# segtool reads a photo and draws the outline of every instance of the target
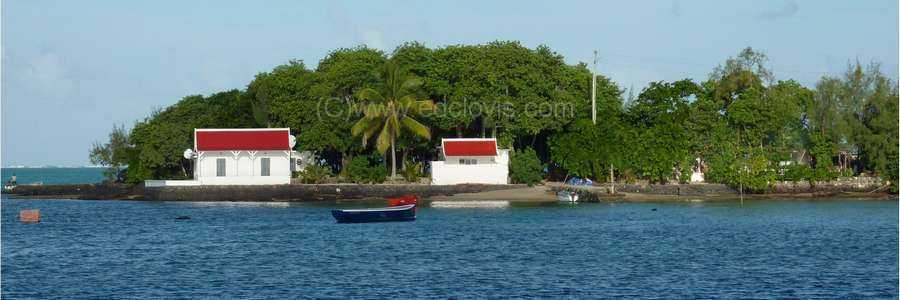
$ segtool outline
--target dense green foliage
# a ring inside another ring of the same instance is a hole
[[[134,150],[130,146],[130,139],[129,132],[122,126],[114,126],[108,137],[108,142],[102,144],[95,142],[90,152],[89,157],[92,164],[107,166],[103,173],[106,180],[114,182],[123,180],[123,168],[127,166]]]
[[[332,175],[330,168],[324,166],[318,165],[309,165],[302,170],[298,172],[297,177],[300,178],[302,183],[310,184],[314,184],[325,183],[328,178]]]
[[[402,175],[404,179],[408,182],[418,182],[423,175],[423,163],[417,162],[406,161],[403,165]]]
[[[787,167],[784,171],[782,178],[783,181],[787,181],[795,183],[812,178],[813,171],[809,165],[801,164],[795,164]]]
[[[244,90],[233,90],[205,96],[189,96],[141,121],[128,132],[122,128],[115,130],[106,144],[96,144],[91,153],[92,162],[111,166],[110,174],[122,173],[126,182],[188,177],[192,165],[179,154],[192,145],[191,132],[194,128],[290,127],[297,136],[297,150],[314,152],[333,173],[351,177],[351,157],[361,169],[363,157],[367,166],[387,172],[397,160],[423,162],[436,159],[440,137],[497,137],[501,147],[533,153],[539,165],[548,166],[550,173],[586,177],[602,182],[610,179],[664,183],[688,181],[692,169],[704,170],[707,181],[743,187],[750,191],[764,191],[776,181],[810,180],[816,182],[832,180],[838,174],[850,175],[863,174],[875,175],[896,184],[898,171],[898,87],[874,65],[851,64],[842,76],[823,76],[813,89],[774,75],[765,55],[748,47],[714,69],[708,79],[652,83],[634,96],[623,97],[623,91],[607,78],[599,75],[597,91],[598,123],[590,122],[590,73],[585,64],[569,65],[546,45],[531,50],[515,42],[497,42],[480,45],[457,45],[430,49],[418,43],[405,43],[389,54],[365,47],[334,50],[310,70],[303,62],[292,61],[256,76]],[[385,153],[391,147],[391,159],[368,159]],[[416,110],[419,102],[435,104],[428,109]],[[369,138],[375,138],[375,147],[368,147]]]
[[[360,155],[352,158],[346,168],[346,174],[347,178],[356,183],[381,183],[385,181],[387,174],[386,169],[377,161],[380,159],[373,157]]]
[[[678,168],[682,165],[691,165],[693,157],[690,152],[690,145],[692,138],[688,127],[690,118],[689,101],[691,97],[696,97],[700,90],[699,86],[687,79],[672,83],[653,83],[640,94],[637,99],[629,108],[626,117],[637,134],[633,137],[634,153],[640,153],[632,158],[633,168],[652,182],[666,182],[673,179],[673,168]]]
[[[522,183],[527,184],[530,186],[540,182],[543,177],[543,166],[541,162],[538,158],[536,152],[530,148],[526,148],[526,149],[512,153],[510,157],[509,169],[510,175],[510,179],[515,183]]]
[[[421,83],[420,79],[409,74],[407,70],[399,67],[394,62],[388,62],[383,65],[378,89],[366,88],[357,93],[363,115],[350,129],[353,136],[362,136],[362,142],[364,146],[371,137],[377,136],[376,143],[376,148],[383,156],[389,147],[391,152],[391,177],[396,179],[396,141],[403,132],[409,132],[415,136],[430,139],[430,129],[413,118],[435,109],[431,100],[418,100],[414,91]]]

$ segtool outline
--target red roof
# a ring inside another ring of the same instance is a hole
[[[443,150],[445,156],[497,156],[497,147],[496,140],[492,139],[445,139],[443,142]]]
[[[213,151],[246,150],[250,151],[259,150],[290,150],[290,129],[262,129],[258,130],[254,129],[197,129],[195,132],[195,146],[197,151]]]

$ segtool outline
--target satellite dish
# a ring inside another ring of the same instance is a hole
[[[186,159],[190,159],[194,158],[195,154],[195,152],[191,149],[186,149],[183,153],[183,157]]]
[[[291,149],[293,149],[295,147],[296,143],[296,137],[292,135],[289,135],[289,144]]]

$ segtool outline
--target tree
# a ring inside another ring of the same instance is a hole
[[[352,136],[362,136],[363,147],[377,132],[376,148],[383,156],[389,147],[391,151],[391,177],[396,179],[396,155],[395,146],[397,138],[405,131],[426,139],[430,139],[431,135],[429,128],[412,118],[433,109],[434,105],[431,100],[421,100],[411,91],[421,84],[421,80],[409,74],[407,70],[400,68],[390,61],[384,65],[381,75],[381,83],[375,88],[366,88],[360,91],[358,97],[362,103],[363,116],[351,128]]]
[[[543,167],[534,150],[530,148],[526,148],[526,149],[512,153],[509,166],[510,176],[513,182],[526,184],[531,186],[541,181],[543,177]]]
[[[192,148],[193,129],[198,128],[250,128],[258,126],[252,115],[250,99],[242,91],[232,90],[231,91],[216,93],[206,97],[198,95],[188,96],[177,103],[163,110],[157,110],[149,117],[135,125],[130,134],[129,139],[134,146],[134,153],[129,161],[125,180],[130,183],[136,183],[149,179],[177,179],[190,177],[192,165],[181,156],[182,150]]]
[[[382,51],[361,46],[354,48],[344,48],[333,51],[320,61],[315,71],[315,82],[310,91],[315,100],[314,104],[304,107],[300,112],[308,118],[309,122],[302,125],[297,142],[303,150],[312,150],[329,163],[336,172],[342,172],[354,155],[359,154],[363,149],[351,134],[352,121],[359,117],[359,112],[353,109],[356,100],[355,96],[361,89],[378,84],[378,72],[386,60]]]
[[[863,167],[868,170],[873,171],[884,179],[890,181],[893,191],[897,191],[898,153],[898,125],[897,127],[899,98],[897,84],[892,81],[880,71],[878,64],[872,64],[864,71],[858,62],[852,70],[847,72],[847,99],[845,105],[860,105],[854,109],[849,109],[845,115],[851,131],[849,139],[859,151],[859,159]]]
[[[807,128],[805,127],[808,122],[808,117],[805,113],[808,107],[813,104],[814,92],[793,80],[780,81],[768,89],[767,94],[770,103],[771,123],[767,129],[768,143],[774,146],[781,152],[796,149],[801,149],[807,144],[808,140]]]
[[[253,115],[259,126],[272,126],[289,127],[295,132],[301,132],[300,129],[315,122],[316,115],[308,113],[315,110],[318,98],[312,94],[312,88],[316,81],[314,72],[307,69],[302,61],[291,60],[286,64],[275,67],[272,71],[258,74],[248,85],[246,95],[253,103]]]
[[[635,102],[628,110],[628,119],[638,132],[635,143],[635,152],[642,154],[635,157],[634,164],[638,171],[652,181],[664,183],[673,178],[673,169],[682,169],[684,165],[692,164],[691,149],[691,135],[689,131],[690,111],[688,103],[700,93],[700,87],[690,80],[685,79],[674,83],[654,82],[640,94]]]
[[[708,175],[717,182],[727,184],[733,187],[739,188],[743,191],[758,192],[763,192],[773,183],[778,179],[777,174],[772,166],[773,162],[768,159],[764,149],[756,147],[739,147],[733,144],[728,150],[719,154],[715,155],[710,159],[711,169]]]
[[[817,168],[808,172],[814,181],[827,180],[835,175],[831,162],[840,149],[855,156],[857,172],[875,174],[895,184],[897,180],[898,85],[879,70],[878,64],[849,64],[845,74],[821,77],[813,90],[791,80],[776,80],[764,53],[748,47],[716,67],[701,85],[688,80],[653,83],[624,105],[620,88],[607,77],[598,76],[598,124],[589,122],[591,74],[585,63],[567,64],[563,57],[545,45],[530,49],[515,41],[496,41],[485,44],[429,48],[418,42],[404,43],[389,54],[363,46],[333,50],[311,70],[301,61],[289,61],[257,76],[243,90],[231,90],[206,96],[190,95],[136,123],[130,132],[117,126],[106,143],[95,143],[91,153],[92,162],[109,166],[108,177],[117,170],[126,182],[136,183],[146,179],[173,179],[189,177],[192,165],[180,155],[190,146],[193,128],[290,127],[297,136],[298,150],[313,151],[332,172],[347,175],[346,168],[355,157],[365,157],[370,164],[386,163],[384,158],[368,159],[372,151],[365,148],[374,136],[377,151],[385,154],[390,147],[392,176],[397,176],[398,160],[417,164],[436,157],[434,136],[495,136],[502,148],[531,149],[538,163],[568,174],[602,180],[609,169],[628,180],[636,176],[655,182],[683,181],[691,168],[700,167],[709,181],[762,190],[773,181],[772,173],[791,171],[790,178],[801,178],[797,170],[784,170],[781,163],[795,153],[802,158],[812,157]]]
[[[377,156],[373,157],[363,155],[353,157],[348,165],[346,170],[347,178],[356,183],[368,183],[372,184],[381,183],[385,180],[385,170],[383,166],[379,164],[380,157]]]
[[[102,144],[98,142],[94,143],[89,156],[91,163],[95,165],[99,165],[107,167],[103,173],[108,181],[119,182],[123,180],[121,172],[124,167],[128,165],[130,159],[133,151],[133,147],[130,142],[129,132],[125,129],[124,124],[120,126],[114,126],[108,137],[108,142]]]
[[[816,83],[815,92],[812,104],[807,109],[807,114],[809,117],[809,127],[810,131],[816,131],[824,135],[828,135],[831,140],[836,141],[840,140],[843,135],[844,124],[839,112],[840,101],[842,90],[842,84],[840,79],[835,78],[828,76],[824,76]]]

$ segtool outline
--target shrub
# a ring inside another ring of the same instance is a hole
[[[420,162],[416,162],[406,161],[404,163],[404,167],[401,173],[403,177],[407,182],[414,183],[419,181],[423,174],[422,169],[423,164]]]
[[[512,154],[509,167],[511,179],[516,183],[524,183],[531,186],[541,181],[543,176],[542,171],[543,167],[534,150],[530,148],[521,151],[517,151]]]
[[[385,167],[377,162],[373,162],[369,156],[355,156],[346,167],[346,172],[348,177],[352,182],[359,183],[370,183],[372,184],[381,183],[385,181],[387,175],[387,171]]]
[[[809,178],[808,178],[810,185],[814,187],[816,183],[825,182],[829,182],[834,180],[838,178],[840,174],[840,172],[836,170],[831,170],[825,167],[816,167],[811,170]]]
[[[812,170],[809,165],[803,164],[794,164],[787,166],[782,177],[782,181],[789,181],[795,184],[800,181],[807,180],[812,176]]]
[[[326,166],[316,165],[309,165],[303,170],[298,172],[298,178],[300,178],[302,183],[311,184],[315,184],[324,183],[332,174],[330,168]]]
[[[678,179],[679,183],[684,184],[690,183],[691,181],[691,177],[693,173],[692,164],[689,162],[683,162],[680,166],[680,175]]]
[[[709,158],[709,170],[707,178],[711,182],[723,183],[735,188],[741,187],[746,191],[758,193],[770,188],[770,185],[778,179],[778,175],[770,161],[760,149],[750,148],[748,149],[727,149],[721,153],[714,155]]]

